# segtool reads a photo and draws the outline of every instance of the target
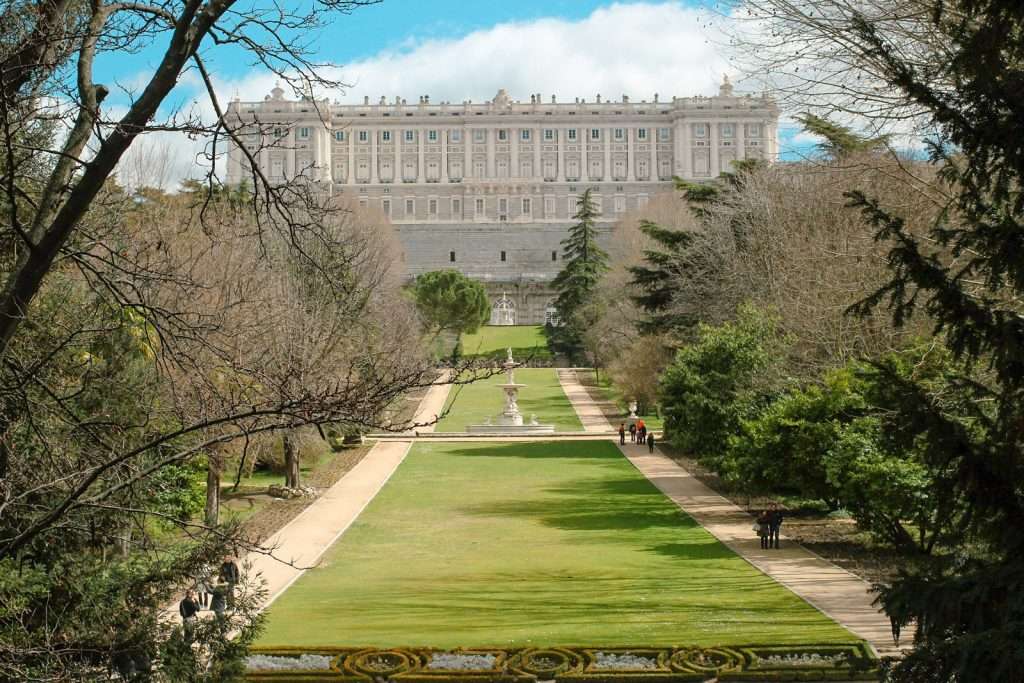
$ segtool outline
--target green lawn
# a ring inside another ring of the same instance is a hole
[[[509,348],[518,349],[524,349],[538,347],[546,348],[546,339],[544,335],[543,326],[483,326],[477,333],[462,335],[462,346],[464,355],[480,355]]]
[[[855,637],[727,549],[668,500],[607,442],[488,443],[419,443],[369,506],[326,555],[321,566],[308,572],[269,608],[267,629],[259,645],[308,647],[351,646],[513,647],[518,646],[636,646],[774,644],[856,642]]]
[[[562,389],[554,369],[546,368],[524,368],[515,371],[516,383],[528,385],[520,391],[518,405],[527,423],[532,414],[536,414],[538,421],[545,424],[554,424],[557,431],[582,431],[582,426],[571,404]],[[501,374],[461,387],[452,387],[445,409],[454,405],[450,413],[437,424],[436,432],[463,432],[468,425],[483,423],[486,418],[495,416],[504,409],[504,393],[496,386],[506,382],[506,374]]]

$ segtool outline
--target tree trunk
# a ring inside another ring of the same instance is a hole
[[[285,486],[289,488],[299,488],[301,484],[300,479],[300,465],[299,454],[294,441],[292,430],[287,430],[283,433],[282,440],[285,464]]]
[[[208,457],[207,484],[206,489],[205,522],[207,526],[216,526],[219,521],[219,512],[222,462],[219,455],[211,453]]]

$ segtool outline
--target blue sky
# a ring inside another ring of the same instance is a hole
[[[352,87],[324,95],[344,103],[399,95],[411,100],[428,93],[434,101],[484,100],[505,87],[514,99],[528,99],[531,93],[541,92],[546,99],[554,93],[561,100],[628,95],[636,101],[644,99],[714,94],[724,72],[733,72],[714,20],[696,1],[519,0],[512,2],[467,3],[463,0],[387,0],[377,5],[361,8],[347,16],[336,15],[331,24],[318,32],[304,33],[296,38],[314,47],[317,60],[340,65],[331,75]],[[274,86],[274,75],[249,65],[250,57],[236,49],[208,48],[203,52],[223,100],[238,94],[243,100],[260,100]],[[165,35],[134,56],[106,55],[97,65],[98,82],[138,89],[160,58],[167,39]],[[184,77],[167,108],[182,106],[209,116],[213,113],[194,75]],[[781,130],[783,158],[795,158],[809,153],[812,141],[785,124]],[[195,145],[180,143],[178,152],[184,168],[194,164]],[[107,105],[126,108],[130,98],[115,86]]]

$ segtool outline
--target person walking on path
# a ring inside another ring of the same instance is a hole
[[[620,445],[623,445],[625,442],[625,428],[624,423],[620,423],[620,426],[618,431],[620,440]]]
[[[213,573],[212,567],[208,565],[203,565],[197,574],[195,587],[196,595],[195,599],[200,610],[209,608],[209,602],[212,589]]]
[[[224,582],[219,580],[213,587],[210,605],[211,609],[218,618],[224,618],[227,605],[228,585]]]
[[[636,442],[637,428],[637,423],[631,423],[629,428],[630,438],[631,443]]]
[[[234,608],[235,596],[235,587],[240,579],[240,572],[237,564],[231,556],[226,556],[220,568],[220,580],[226,584],[226,593],[227,605]]]
[[[200,608],[193,591],[189,590],[179,604],[179,612],[182,619],[184,634],[186,642],[192,643],[196,618]]]
[[[769,549],[769,539],[770,529],[769,522],[770,516],[768,510],[763,510],[757,518],[755,526],[757,532],[760,539],[760,549]]]
[[[769,548],[779,549],[779,539],[780,529],[783,522],[784,516],[782,511],[777,504],[773,504],[769,513]]]
[[[649,453],[653,454],[655,445],[655,438],[653,432],[647,434],[646,441],[649,451]]]

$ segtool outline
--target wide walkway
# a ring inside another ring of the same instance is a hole
[[[273,549],[272,556],[251,552],[243,561],[251,565],[250,571],[259,573],[265,581],[269,597],[264,606],[269,605],[310,567],[316,564],[322,555],[349,526],[376,495],[407,455],[412,441],[404,440],[379,441],[357,465],[294,519],[265,542],[263,546]],[[432,420],[443,408],[450,386],[432,386],[419,405],[414,422],[422,424]],[[434,426],[419,427],[419,432],[433,432]]]
[[[614,431],[612,426],[608,421],[600,407],[592,398],[584,386],[580,383],[575,369],[558,369],[557,374],[563,391],[575,410],[586,432],[591,433],[606,433]]]

